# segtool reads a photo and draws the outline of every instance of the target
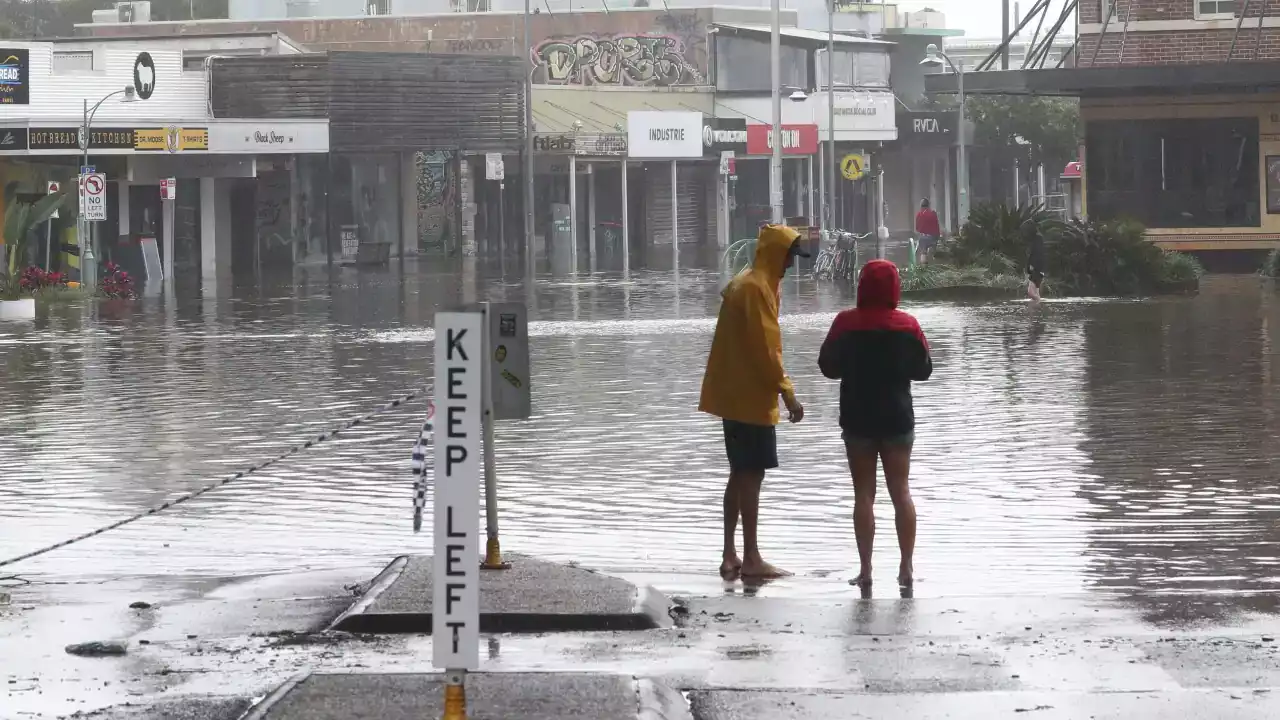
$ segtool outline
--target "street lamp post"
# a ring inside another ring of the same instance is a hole
[[[958,119],[957,170],[957,192],[958,196],[957,207],[957,226],[962,226],[967,220],[969,212],[969,179],[966,148],[966,99],[964,85],[964,72],[962,64],[957,64],[943,51],[931,43],[926,50],[926,56],[920,64],[927,67],[936,67],[949,66],[957,75],[958,99],[959,104]]]
[[[531,54],[530,19],[531,12],[530,0],[525,0],[523,22],[523,39],[522,52],[529,56],[529,60],[532,66],[526,76],[524,118],[524,137],[523,192],[525,249],[526,259],[526,272],[529,278],[533,278],[535,273],[534,206],[534,159],[532,93],[533,84],[532,77],[537,67]]]
[[[828,99],[828,128],[827,147],[823,177],[827,178],[825,203],[827,215],[823,223],[824,229],[831,232],[835,227],[835,200],[837,191],[835,170],[836,158],[835,129],[834,125],[835,115],[834,69],[835,65],[834,50],[834,22],[835,0],[829,0],[828,13],[827,69]]]
[[[83,122],[78,140],[82,150],[82,159],[78,192],[83,198],[83,176],[87,171],[91,141],[91,128],[95,114],[106,101],[118,95],[124,95],[123,102],[131,102],[136,99],[134,86],[129,86],[108,94],[90,108],[86,98],[83,102]],[[97,270],[92,238],[92,225],[87,219],[82,202],[77,218],[78,245],[81,258],[81,282],[90,292],[96,288],[97,280]]]
[[[772,148],[769,182],[771,213],[771,223],[776,224],[783,224],[782,160],[783,156],[782,139],[781,53],[780,34],[780,0],[771,0],[771,80],[772,124],[771,128]]]

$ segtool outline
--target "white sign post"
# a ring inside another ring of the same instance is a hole
[[[446,670],[446,718],[450,705],[465,707],[465,671],[479,668],[479,496],[481,484],[482,432],[485,315],[481,312],[442,312],[435,315],[435,402],[438,420],[434,454],[435,474],[433,587],[433,665]]]
[[[106,176],[101,173],[94,173],[81,176],[80,193],[82,210],[87,221],[107,221],[107,210],[105,197],[106,189]]]

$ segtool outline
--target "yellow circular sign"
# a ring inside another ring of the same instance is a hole
[[[849,180],[858,180],[864,177],[867,171],[867,160],[865,156],[858,154],[845,155],[841,162],[841,170],[843,177]]]

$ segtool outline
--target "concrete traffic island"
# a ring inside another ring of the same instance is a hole
[[[466,682],[468,717],[478,720],[693,720],[687,703],[681,693],[661,684],[627,675],[588,673],[471,673]],[[443,716],[444,676],[439,674],[314,674],[294,679],[276,690],[246,716],[244,720],[351,720],[355,718],[376,718],[380,720],[420,720]]]
[[[584,632],[597,631],[646,630],[671,626],[670,601],[656,590],[579,567],[548,562],[520,555],[507,555],[511,569],[480,572],[480,631],[490,633]],[[430,633],[432,629],[433,569],[431,556],[402,556],[393,561],[375,580],[367,593],[331,625],[332,630],[360,633]]]

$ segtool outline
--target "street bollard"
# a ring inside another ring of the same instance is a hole
[[[467,720],[465,686],[466,670],[451,670],[446,673],[446,678],[443,720]]]

